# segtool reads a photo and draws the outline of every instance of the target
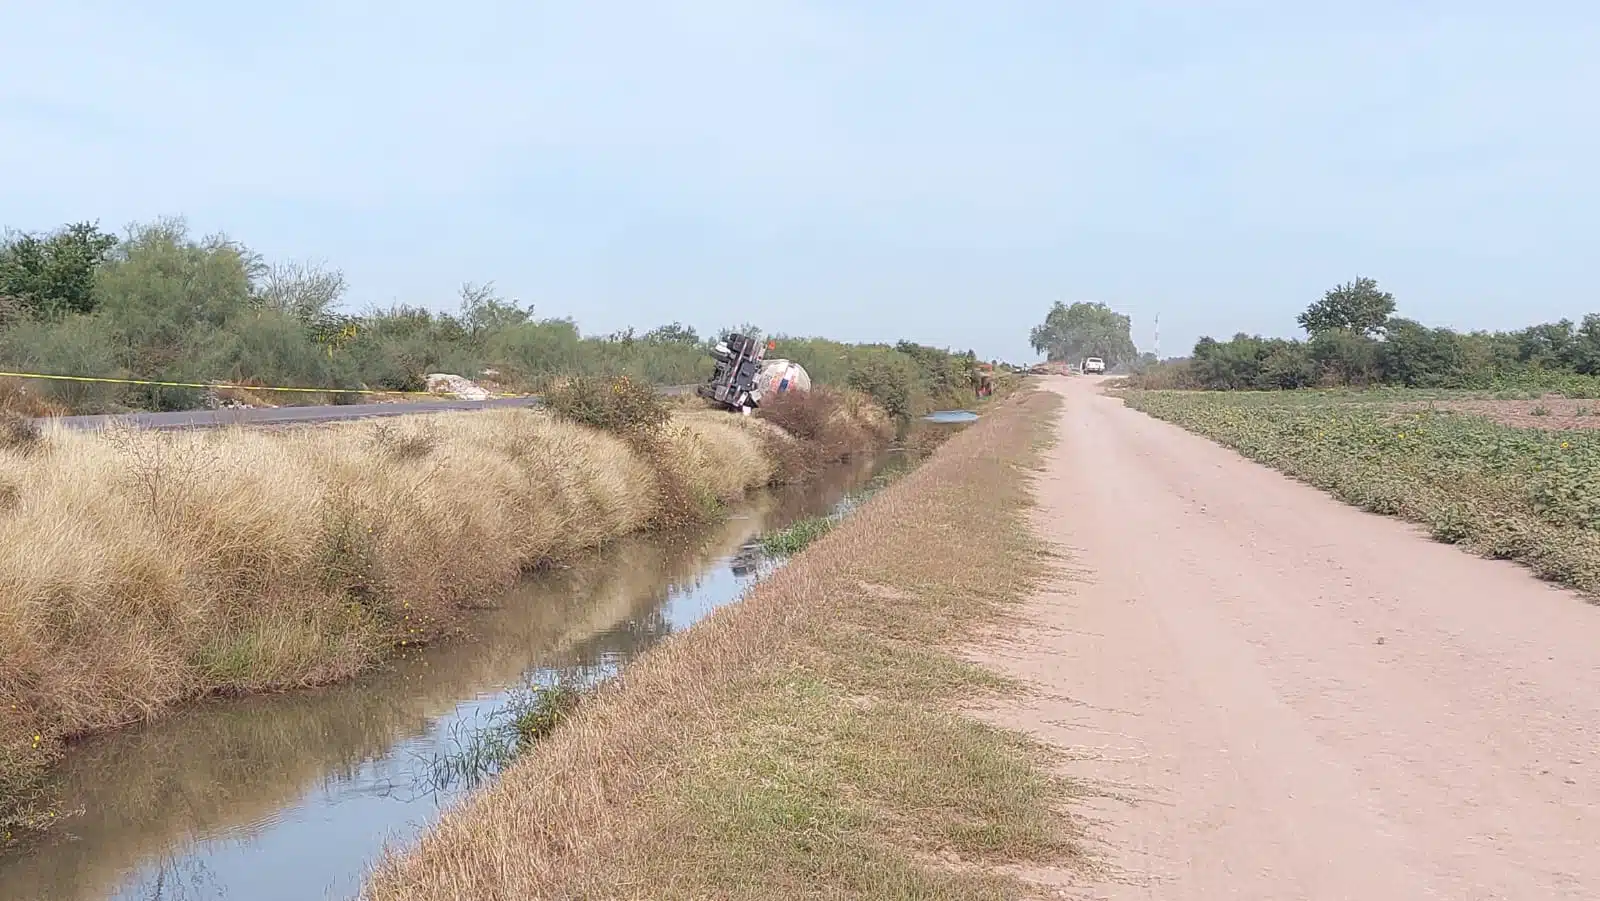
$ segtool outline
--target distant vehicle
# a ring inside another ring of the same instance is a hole
[[[1086,374],[1103,374],[1105,371],[1105,364],[1102,358],[1095,357],[1088,357],[1083,364],[1083,372]]]

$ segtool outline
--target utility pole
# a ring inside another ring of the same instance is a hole
[[[1161,359],[1160,352],[1160,324],[1159,326],[1160,315],[1158,311],[1155,316],[1154,352],[1158,363]]]

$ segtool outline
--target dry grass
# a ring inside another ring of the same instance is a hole
[[[415,849],[383,860],[366,888],[371,901],[447,898],[872,898],[964,899],[1021,897],[1028,887],[1003,873],[1005,864],[1061,861],[1079,853],[1061,808],[1069,788],[1051,776],[1043,748],[958,712],[962,701],[1020,688],[962,658],[953,648],[991,633],[1044,573],[1048,562],[1025,524],[1029,474],[1056,397],[1032,393],[1005,402],[800,555],[746,599],[648,653],[582,705],[577,715],[514,765],[499,782],[451,812]]]
[[[434,639],[453,628],[459,608],[476,605],[514,582],[522,571],[565,558],[630,532],[701,517],[779,474],[762,438],[734,417],[680,415],[659,430],[647,447],[528,410],[413,417],[327,429],[193,433],[48,431],[38,438],[0,422],[0,681],[0,836],[49,816],[33,793],[63,738],[145,719],[194,696],[310,685],[348,677],[397,646]]]
[[[767,455],[780,462],[780,468],[788,479],[802,479],[827,465],[845,458],[856,448],[887,441],[894,436],[895,426],[882,411],[859,393],[819,387],[811,391],[783,393],[767,399],[757,411],[756,421],[778,427],[766,429]]]
[[[36,417],[66,415],[69,411],[66,407],[40,395],[36,387],[31,387],[28,380],[0,377],[0,409],[25,416]]]
[[[154,725],[75,747],[52,776],[70,803],[92,802],[91,816],[71,819],[68,829],[93,856],[44,848],[35,866],[9,868],[5,883],[15,899],[112,898],[128,874],[145,862],[181,857],[196,835],[251,829],[322,783],[330,772],[348,772],[392,750],[397,741],[420,734],[429,722],[454,710],[460,699],[518,683],[532,656],[557,666],[574,665],[594,654],[593,635],[646,616],[662,599],[663,586],[692,579],[714,561],[738,552],[768,516],[783,517],[773,496],[762,495],[751,510],[753,518],[729,520],[666,540],[644,535],[621,539],[560,569],[521,582],[494,608],[471,617],[472,638],[418,655],[404,654],[378,674],[311,693],[251,697],[215,707],[181,709]],[[421,791],[421,787],[401,784],[395,792]]]

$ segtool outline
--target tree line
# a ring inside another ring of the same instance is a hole
[[[1092,302],[1079,302],[1068,305],[1058,301],[1049,310],[1043,323],[1031,329],[1030,342],[1035,351],[1046,355],[1048,360],[1078,364],[1090,356],[1102,359],[1110,371],[1142,368],[1155,362],[1154,355],[1139,353],[1131,337],[1131,319],[1102,303]]]
[[[712,370],[711,348],[730,331],[760,332],[748,323],[706,337],[677,322],[639,331],[631,328],[605,335],[584,335],[571,317],[540,317],[531,306],[502,296],[491,285],[464,284],[451,312],[408,303],[349,310],[346,279],[338,269],[315,263],[270,261],[227,235],[195,236],[180,218],[133,225],[119,236],[90,223],[73,223],[48,232],[10,232],[0,240],[0,364],[10,371],[167,381],[400,391],[424,390],[427,373],[449,372],[515,389],[538,390],[559,378],[578,375],[627,376],[654,384],[686,384],[704,380]],[[902,417],[969,394],[978,377],[976,355],[912,343],[852,345],[816,338],[776,337],[776,354],[798,361],[820,383],[859,388]],[[2,386],[0,402],[78,413],[193,408],[206,402],[206,391],[164,387],[29,381]]]
[[[1199,338],[1189,357],[1165,361],[1135,377],[1139,386],[1223,390],[1286,390],[1315,387],[1403,386],[1417,388],[1482,389],[1505,385],[1564,387],[1580,392],[1600,387],[1589,382],[1600,373],[1600,314],[1588,314],[1578,322],[1567,319],[1511,331],[1461,331],[1429,326],[1398,315],[1396,299],[1372,278],[1360,277],[1330,289],[1296,318],[1306,338],[1269,338],[1241,333],[1225,341],[1209,337]]]

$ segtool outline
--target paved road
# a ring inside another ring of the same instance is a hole
[[[425,413],[532,407],[541,403],[536,396],[472,401],[442,399],[408,402],[321,406],[203,410],[149,413],[53,417],[39,421],[57,423],[71,429],[99,429],[115,423],[160,430],[173,430],[220,427],[235,425],[267,425],[306,424]],[[678,395],[693,392],[695,385],[662,387],[659,391],[665,395]]]
[[[1089,876],[1067,868],[1040,877],[1069,887],[1070,898],[1188,899],[1600,899],[1600,609],[1507,563],[1484,560],[1430,541],[1404,523],[1363,513],[1188,433],[1129,410],[1083,381],[1053,380],[1067,398],[1058,445],[1040,485],[1039,528],[1068,552],[1076,571],[1036,600],[1039,628],[1007,653],[1006,665],[1051,689],[998,716],[1068,750],[1070,774],[1103,791],[1082,809],[1106,872]]]

